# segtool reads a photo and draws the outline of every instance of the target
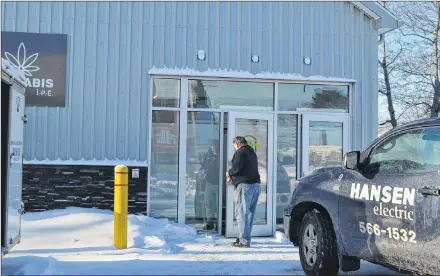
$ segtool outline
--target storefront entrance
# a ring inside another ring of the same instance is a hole
[[[298,178],[320,167],[341,164],[344,153],[350,150],[350,117],[349,84],[333,84],[285,83],[279,81],[261,80],[194,79],[182,77],[161,77],[152,78],[151,118],[149,148],[149,165],[147,211],[148,215],[190,225],[201,231],[236,237],[238,233],[235,217],[234,188],[226,183],[225,174],[234,153],[232,141],[235,136],[244,136],[257,152],[262,183],[262,190],[254,221],[253,236],[271,236],[282,227],[283,210],[288,204]]]

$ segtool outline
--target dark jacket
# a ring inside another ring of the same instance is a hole
[[[251,184],[261,183],[260,176],[258,169],[258,163],[257,156],[253,148],[248,145],[243,146],[236,151],[232,159],[232,166],[228,172],[232,179],[232,183],[236,188],[240,183]]]
[[[210,149],[204,157],[202,163],[202,168],[200,169],[203,169],[205,174],[205,180],[210,183],[214,185],[218,185],[219,183],[219,164],[218,153],[216,156]]]

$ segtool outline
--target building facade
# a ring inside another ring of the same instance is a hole
[[[29,121],[25,129],[24,160],[24,199],[27,210],[40,210],[73,206],[112,208],[112,181],[114,164],[126,164],[130,169],[129,207],[131,212],[138,212],[194,225],[199,228],[232,236],[236,233],[231,189],[223,177],[233,153],[231,138],[237,135],[245,136],[258,153],[263,190],[257,210],[255,236],[272,235],[298,177],[322,166],[340,164],[344,152],[362,148],[377,136],[378,41],[380,34],[398,27],[398,22],[393,16],[374,2],[2,2],[2,32],[13,32],[67,35],[67,50],[65,100],[63,106],[27,106],[26,113]]]

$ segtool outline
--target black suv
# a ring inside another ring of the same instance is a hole
[[[342,166],[329,168],[320,172],[315,172],[299,180],[288,207],[284,211],[284,227],[286,235],[299,249],[302,266],[307,275],[336,275],[340,268],[343,272],[360,270],[360,259],[386,266],[420,274],[440,275],[440,118],[431,118],[416,121],[397,127],[377,139],[362,152],[356,151],[347,153]]]

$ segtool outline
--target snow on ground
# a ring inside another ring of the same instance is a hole
[[[251,248],[244,249],[230,247],[231,240],[216,235],[198,234],[191,226],[172,223],[165,219],[155,219],[143,216],[130,215],[128,229],[128,248],[124,250],[116,250],[113,245],[113,213],[109,211],[79,208],[70,208],[63,210],[57,210],[24,214],[22,228],[22,242],[3,258],[1,274],[14,275],[128,275],[303,275],[299,259],[298,249],[292,246],[283,233],[277,232],[274,238],[257,238],[253,239]],[[359,272],[353,274],[374,275],[398,275],[398,273],[379,266],[364,262]]]

